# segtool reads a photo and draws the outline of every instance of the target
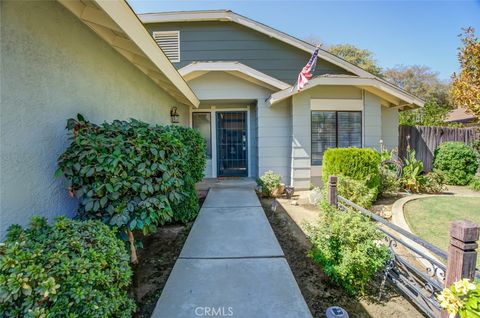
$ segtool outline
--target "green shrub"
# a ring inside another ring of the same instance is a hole
[[[378,190],[380,183],[380,174],[379,170],[380,160],[380,154],[372,148],[330,148],[325,151],[323,158],[322,174],[323,178],[323,183],[327,185],[328,176],[335,175],[341,175],[349,177],[356,180],[364,180],[369,188]]]
[[[434,171],[429,173],[424,176],[424,181],[421,190],[421,192],[432,193],[439,193],[443,192],[446,188],[445,183],[445,174],[442,172],[438,171]]]
[[[469,186],[472,190],[476,191],[480,191],[480,177],[476,176],[470,181]]]
[[[105,225],[97,221],[75,221],[60,217],[50,226],[45,218],[33,217],[29,228],[24,229],[17,225],[11,226],[8,231],[6,240],[0,247],[0,317],[130,317],[135,308],[134,302],[128,297],[126,289],[130,283],[132,273],[128,261],[129,256],[125,249],[125,244],[117,238],[115,233]]]
[[[395,193],[399,191],[400,189],[400,182],[397,178],[397,176],[396,171],[391,170],[388,166],[386,167],[380,167],[380,183],[379,192],[381,195],[385,195]]]
[[[190,175],[195,183],[202,181],[204,177],[204,171],[206,164],[206,144],[204,138],[195,130],[187,127],[172,125],[168,125],[164,129],[172,131],[175,135],[187,148],[187,160],[188,164],[187,167],[190,171]]]
[[[379,243],[384,236],[369,219],[354,211],[348,210],[342,213],[323,202],[321,207],[322,211],[320,220],[317,224],[308,226],[308,236],[312,243],[312,248],[309,253],[310,257],[321,266],[325,274],[329,276],[333,281],[344,288],[351,295],[364,292],[366,286],[376,273],[382,270],[390,257],[389,251],[386,245]]]
[[[195,189],[195,183],[202,181],[204,176],[204,171],[206,164],[206,146],[205,141],[201,135],[194,129],[178,126],[171,125],[164,127],[164,130],[172,132],[179,141],[187,148],[185,153],[187,157],[183,162],[186,165],[181,169],[188,172],[184,178],[185,197],[182,201],[172,202],[173,220],[185,223],[194,219],[198,213],[199,207],[197,193]]]
[[[276,174],[272,171],[266,171],[261,177],[256,180],[257,181],[257,185],[261,187],[262,195],[262,196],[266,197],[270,197],[272,196],[272,192],[277,188],[278,188],[281,182],[281,176],[277,174]]]
[[[402,174],[400,181],[402,188],[408,191],[416,193],[422,192],[422,190],[425,186],[426,180],[422,173],[423,173],[423,162],[416,159],[415,150],[408,147],[407,151],[406,156],[403,161],[404,164]]]
[[[158,225],[173,220],[187,221],[196,216],[199,208],[192,175],[193,165],[198,169],[201,161],[193,158],[200,155],[191,154],[192,151],[205,151],[200,147],[186,146],[181,139],[185,134],[179,129],[150,125],[137,120],[125,121],[115,121],[98,125],[92,124],[79,115],[77,120],[69,118],[67,128],[71,135],[71,144],[58,160],[59,167],[57,174],[63,174],[66,178],[70,193],[78,198],[80,202],[78,214],[81,219],[98,219],[111,226],[119,228],[122,233],[127,233],[132,247],[132,262],[136,262],[135,249],[133,245],[133,231],[141,231],[146,235],[156,231]]]
[[[446,183],[453,185],[467,185],[471,180],[477,171],[478,167],[478,160],[475,152],[471,147],[460,142],[446,142],[442,144],[435,150],[433,167],[437,171],[441,171],[445,173]]]
[[[338,194],[343,197],[365,208],[370,208],[375,201],[377,196],[377,189],[372,189],[367,186],[365,181],[361,180],[356,180],[352,178],[344,176],[337,176],[337,186]]]

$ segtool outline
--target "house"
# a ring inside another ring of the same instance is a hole
[[[66,148],[69,143],[65,128],[67,119],[81,113],[93,122],[99,123],[116,119],[136,118],[153,123],[171,123],[170,111],[175,106],[179,115],[180,124],[187,125],[190,109],[198,106],[199,100],[147,31],[126,2],[122,1],[83,0],[79,1],[1,1],[1,76],[0,163],[0,240],[4,238],[7,227],[14,223],[25,225],[33,214],[42,215],[50,218],[60,215],[74,215],[79,202],[68,196],[64,179],[54,177],[57,158]]]
[[[466,109],[460,107],[450,111],[445,122],[450,123],[459,123],[467,125],[474,125],[476,120],[476,117],[472,114],[468,113]]]
[[[306,189],[320,178],[323,152],[330,147],[379,147],[380,141],[389,148],[396,147],[398,143],[399,111],[423,106],[423,101],[395,86],[342,59],[323,50],[319,52],[315,76],[300,93],[292,88],[300,71],[316,48],[312,45],[268,26],[227,10],[212,11],[172,12],[140,14],[139,18],[199,99],[199,108],[190,108],[190,124],[202,133],[208,144],[208,164],[205,172],[207,177],[229,177],[233,176],[256,177],[269,170],[279,173],[285,183],[293,185],[298,189]]]

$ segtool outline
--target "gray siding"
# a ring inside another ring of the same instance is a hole
[[[0,139],[1,143],[0,160],[1,177],[0,184],[0,241],[11,223],[27,224],[32,214],[47,216],[51,218],[60,215],[74,215],[78,202],[68,196],[63,178],[54,178],[57,157],[67,148],[68,142],[65,127],[67,119],[81,113],[93,122],[100,123],[106,120],[136,118],[154,123],[168,123],[170,107],[176,104],[179,108],[180,118],[184,124],[188,123],[188,108],[181,106],[139,70],[119,54],[58,2],[52,1],[12,2],[3,0],[0,4],[1,18],[1,98]]]
[[[148,24],[145,26],[150,32],[180,30],[180,56],[181,61],[174,64],[178,69],[196,61],[238,61],[257,70],[290,84],[295,83],[298,73],[310,57],[309,53],[267,36],[261,33],[232,22],[204,22],[164,23]],[[316,73],[321,74],[350,74],[350,73],[331,63],[318,59]]]

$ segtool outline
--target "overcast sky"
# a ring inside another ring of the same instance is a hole
[[[324,44],[351,43],[358,47],[371,50],[382,67],[392,67],[398,64],[410,65],[415,64],[425,65],[440,73],[441,79],[449,79],[451,74],[458,70],[457,49],[460,45],[459,35],[462,27],[472,26],[477,29],[477,33],[480,37],[480,1],[333,1],[241,1],[161,1],[127,0],[133,9],[138,13],[165,11],[221,9],[228,9],[302,39],[311,36],[321,39]]]

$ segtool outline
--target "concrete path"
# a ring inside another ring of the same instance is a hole
[[[239,180],[214,184],[210,191],[194,224],[157,304],[152,317],[256,317],[312,317],[285,258],[282,250],[272,230],[253,189],[255,184]]]

